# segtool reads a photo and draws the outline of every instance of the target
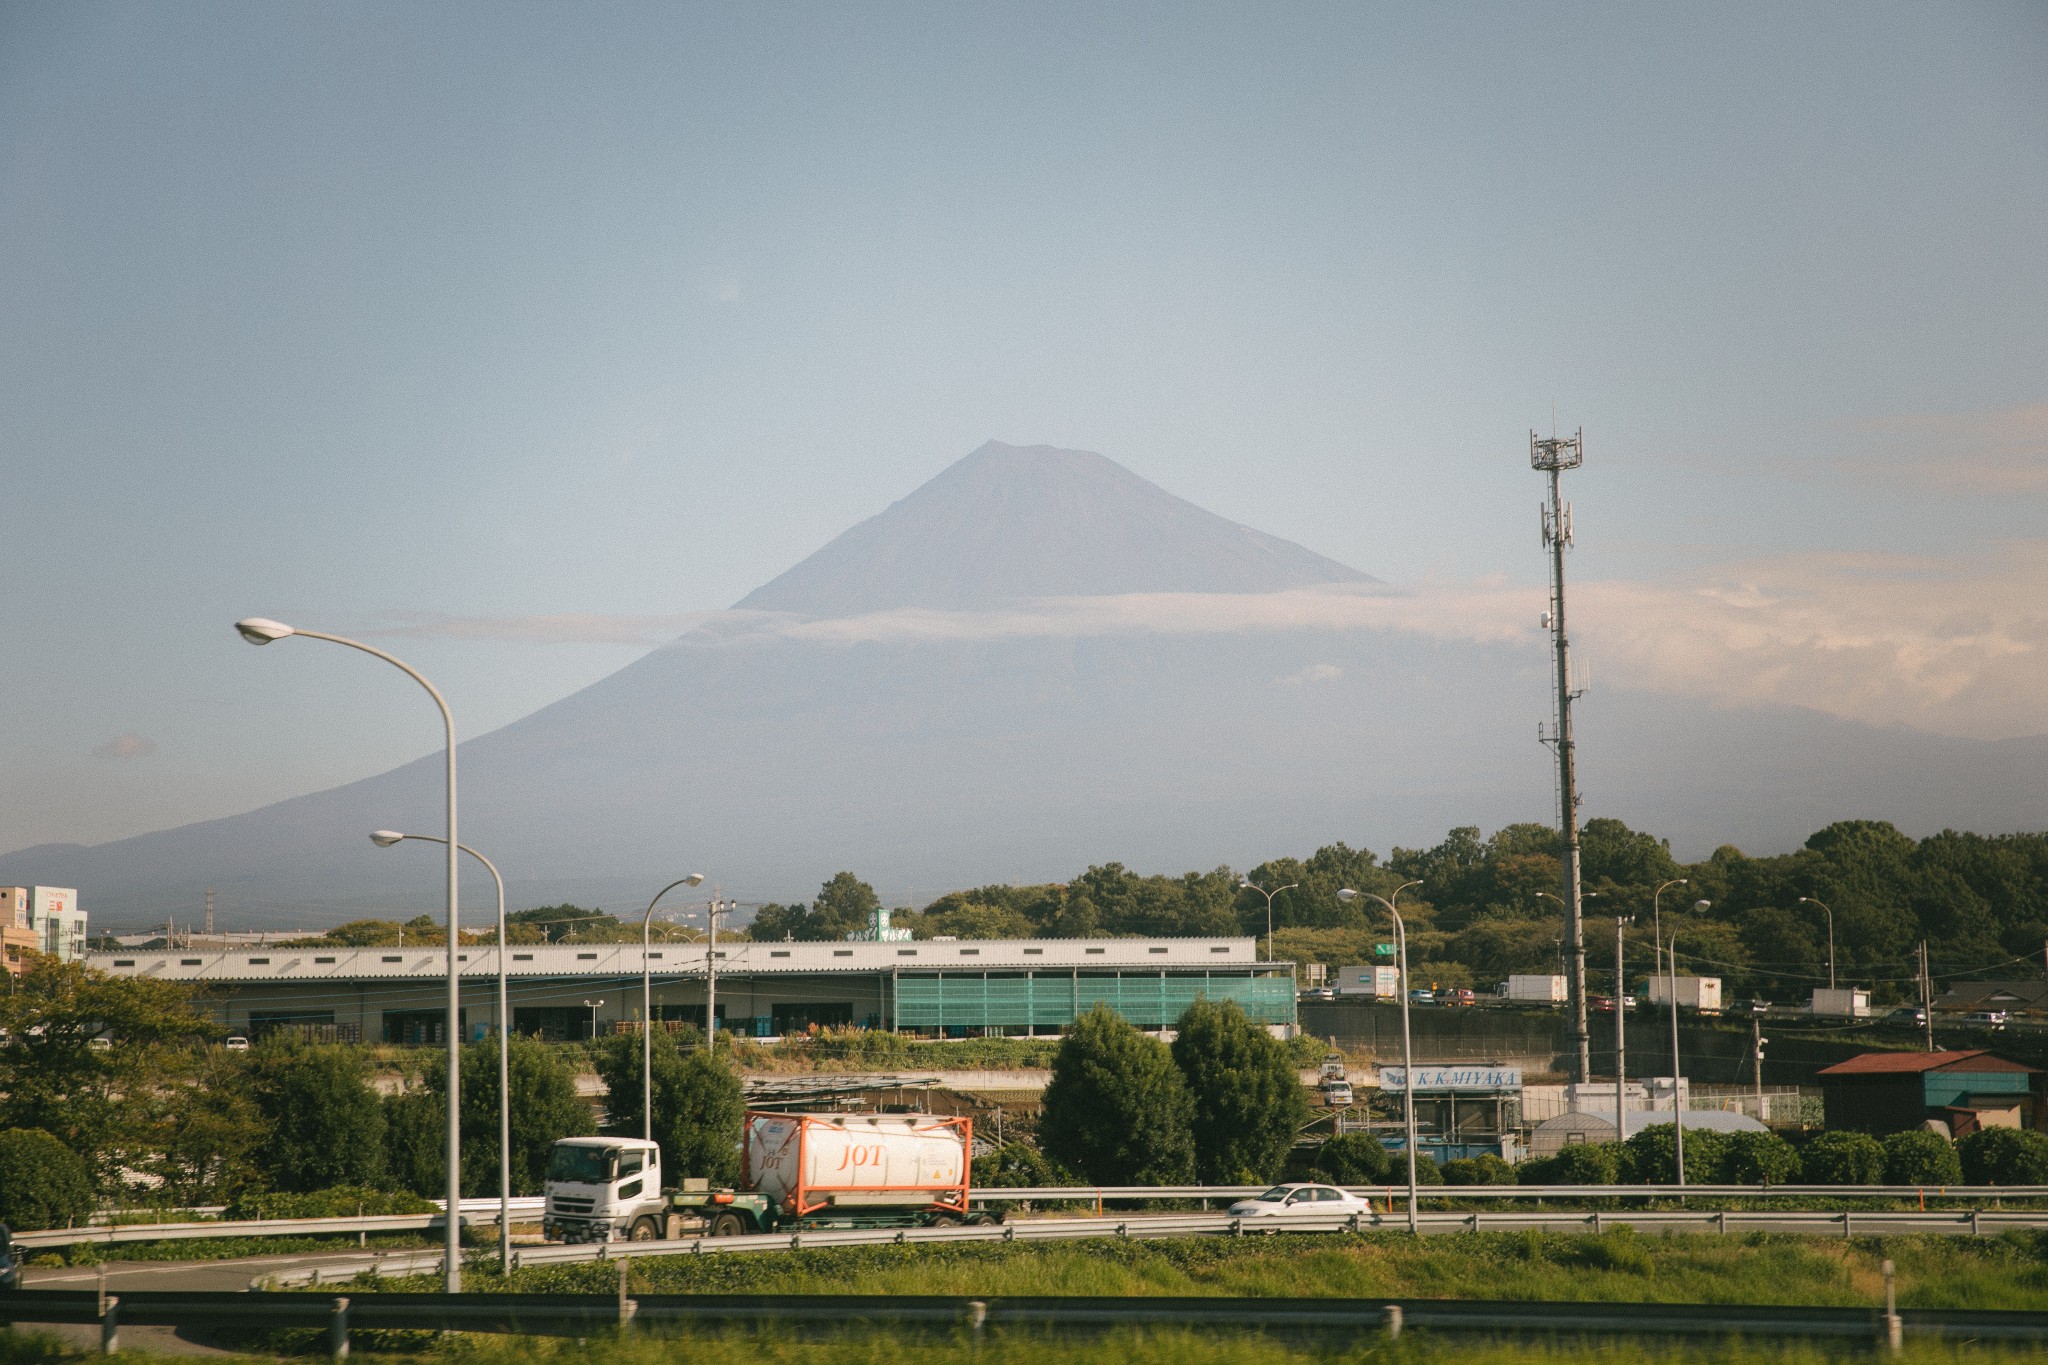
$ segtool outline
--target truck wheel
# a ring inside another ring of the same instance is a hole
[[[709,1232],[712,1237],[729,1237],[743,1235],[746,1230],[743,1220],[738,1214],[726,1212],[718,1215],[711,1220]]]
[[[991,1226],[996,1224],[1000,1221],[993,1213],[982,1211],[977,1211],[966,1218],[965,1222],[970,1226]]]
[[[659,1239],[661,1232],[655,1218],[642,1216],[632,1224],[629,1236],[632,1242],[646,1242]]]
[[[961,1219],[956,1215],[949,1212],[934,1214],[929,1220],[929,1226],[938,1227],[951,1227],[960,1225]]]

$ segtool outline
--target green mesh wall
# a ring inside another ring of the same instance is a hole
[[[1044,974],[993,976],[901,977],[895,984],[895,1022],[898,1027],[1061,1027],[1102,1001],[1141,1029],[1170,1027],[1197,997],[1235,1000],[1255,1022],[1281,1024],[1295,1023],[1296,991],[1292,976],[1172,975],[1133,973],[1119,976]]]

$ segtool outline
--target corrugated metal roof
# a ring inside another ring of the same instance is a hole
[[[1980,1049],[1925,1053],[1903,1052],[1876,1052],[1863,1054],[1823,1069],[1818,1074],[1822,1076],[1917,1074],[1937,1070],[2032,1072],[2038,1069]]]

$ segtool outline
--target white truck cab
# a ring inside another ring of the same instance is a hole
[[[602,1242],[617,1239],[651,1241],[666,1235],[666,1213],[658,1144],[640,1139],[590,1137],[561,1140],[552,1149],[546,1174],[544,1232],[549,1238],[572,1242]]]

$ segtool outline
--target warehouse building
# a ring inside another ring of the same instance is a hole
[[[1197,997],[1235,1000],[1254,1021],[1289,1030],[1296,1022],[1293,964],[1259,961],[1251,938],[721,943],[715,961],[715,1011],[720,1027],[763,1038],[847,1024],[936,1037],[1053,1034],[1098,1002],[1105,1002],[1141,1029],[1168,1028]],[[439,948],[248,948],[226,950],[128,950],[90,955],[90,964],[112,974],[205,984],[223,1026],[253,1035],[284,1025],[342,1039],[412,1043],[445,1042],[446,952]],[[676,943],[603,945],[513,945],[506,964],[511,1025],[518,1032],[574,1040],[640,1019],[643,967],[651,971],[654,1018],[703,1023],[708,989],[705,944]],[[497,1028],[495,945],[460,950],[462,1032],[480,1038]]]
[[[1982,1049],[1944,1052],[1869,1052],[1820,1070],[1827,1128],[1854,1129],[1877,1134],[1919,1128],[1933,1120],[1958,1139],[1983,1127],[2042,1127],[2042,1074],[2038,1069]]]

